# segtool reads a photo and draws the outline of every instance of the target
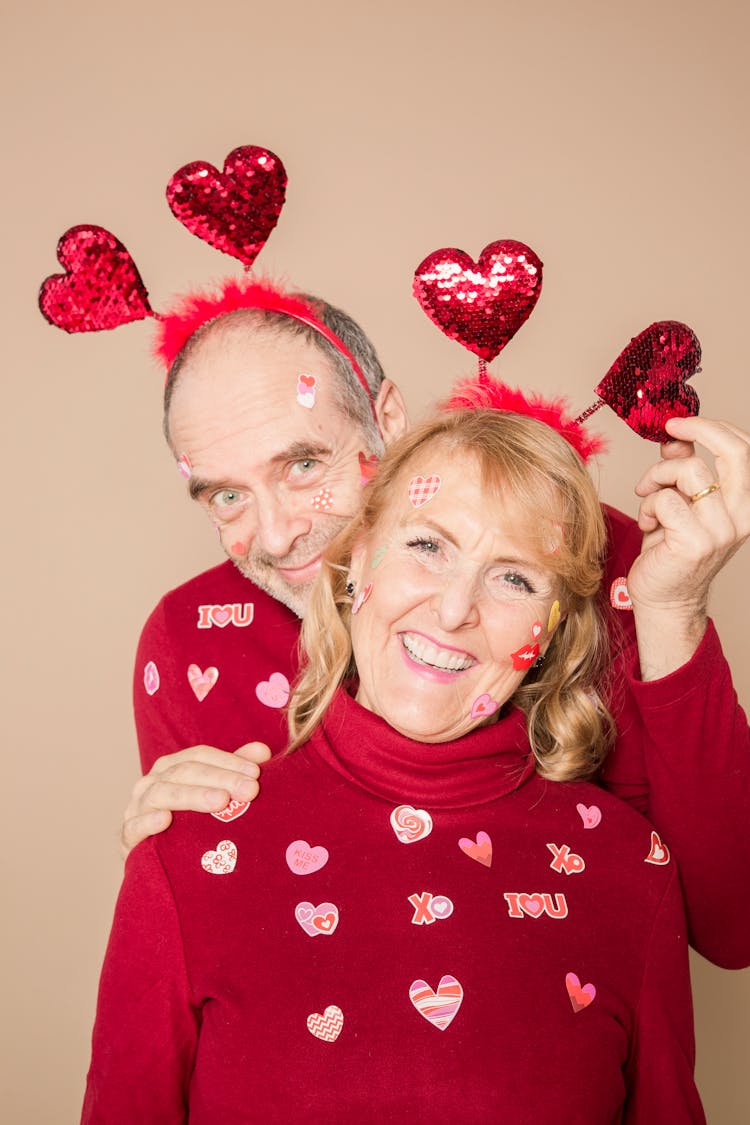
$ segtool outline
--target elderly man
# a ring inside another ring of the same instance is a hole
[[[191,495],[214,523],[229,560],[165,595],[145,625],[139,646],[135,678],[135,705],[143,772],[127,810],[122,840],[126,849],[169,824],[172,810],[191,808],[227,821],[243,814],[257,791],[258,763],[285,745],[283,710],[295,670],[298,623],[327,544],[353,513],[382,447],[406,429],[406,413],[398,388],[385,378],[373,348],[352,319],[324,302],[313,302],[302,315],[253,307],[207,314],[169,361],[164,430]],[[636,487],[642,499],[638,524],[607,508],[610,542],[604,587],[627,612],[611,611],[614,673],[611,703],[621,736],[602,783],[649,815],[657,830],[656,861],[667,863],[671,846],[681,865],[693,945],[716,963],[735,968],[750,964],[750,911],[741,892],[750,874],[750,747],[748,729],[705,606],[711,579],[750,532],[750,438],[734,427],[701,419],[680,419],[668,423],[674,441]],[[690,444],[698,440],[715,455],[718,480]]]

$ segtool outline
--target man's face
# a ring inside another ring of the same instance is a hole
[[[189,479],[190,492],[216,526],[226,552],[246,577],[302,616],[325,548],[355,513],[361,497],[360,453],[367,453],[362,432],[337,406],[337,377],[326,357],[312,344],[300,338],[236,325],[229,334],[215,334],[203,342],[179,376],[170,408],[169,427],[171,445]]]

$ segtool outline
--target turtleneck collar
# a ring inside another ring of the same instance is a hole
[[[480,728],[457,740],[443,743],[419,743],[397,732],[382,719],[361,706],[343,689],[339,689],[321,725],[308,743],[332,768],[369,792],[389,800],[428,802],[432,807],[459,808],[487,803],[516,790],[535,772],[529,748],[524,714],[516,708],[492,725]]]

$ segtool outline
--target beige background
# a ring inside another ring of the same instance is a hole
[[[4,331],[4,660],[3,971],[2,1116],[14,1125],[52,1125],[77,1119],[98,971],[121,869],[117,841],[120,814],[137,769],[129,696],[131,659],[142,620],[163,591],[218,559],[215,537],[189,505],[160,436],[160,377],[149,357],[150,328],[142,323],[109,334],[69,337],[47,326],[35,310],[36,288],[56,268],[55,241],[66,227],[85,220],[110,227],[132,251],[158,309],[175,290],[240,268],[187,233],[169,214],[162,194],[171,172],[201,157],[218,165],[237,144],[261,143],[280,153],[291,176],[287,207],[259,264],[346,306],[370,330],[390,374],[404,385],[414,414],[473,363],[431,326],[409,294],[412,270],[435,247],[456,245],[473,254],[503,235],[528,240],[546,261],[544,295],[531,321],[495,366],[510,382],[568,393],[578,408],[629,337],[655,319],[673,317],[693,324],[704,345],[704,371],[697,381],[706,413],[750,425],[747,366],[748,159],[747,8],[731,0],[598,2],[344,3],[130,0],[122,5],[30,2],[4,20],[5,58],[0,73],[5,92],[3,286]],[[699,1078],[711,1122],[750,1121],[750,973],[724,973],[694,958]],[[718,583],[713,608],[745,702],[749,702],[747,548]],[[612,417],[599,417],[612,443],[601,469],[603,495],[633,513],[633,481],[655,452]]]

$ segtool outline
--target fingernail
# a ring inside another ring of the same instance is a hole
[[[208,804],[216,808],[217,810],[223,807],[227,802],[227,792],[223,790],[209,789],[204,790],[204,796]]]

